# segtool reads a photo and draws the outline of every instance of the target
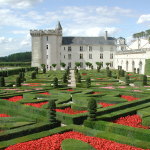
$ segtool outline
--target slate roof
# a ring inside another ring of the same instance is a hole
[[[72,45],[70,44],[75,45],[115,45],[115,41],[116,39],[112,37],[108,37],[108,40],[104,40],[106,39],[102,36],[103,37],[62,37],[62,45]]]

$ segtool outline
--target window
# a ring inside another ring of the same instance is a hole
[[[46,38],[48,42],[48,35]]]
[[[113,62],[110,62],[110,67],[113,67]]]
[[[83,51],[83,46],[80,46],[80,51]]]
[[[100,53],[100,59],[103,59],[103,53]]]
[[[46,45],[46,49],[48,49],[48,45]]]
[[[65,60],[65,56],[64,54],[64,58]]]
[[[71,62],[68,62],[68,67],[71,68]]]
[[[83,62],[80,62],[80,67],[83,68]]]
[[[65,46],[64,49],[65,51]]]
[[[47,54],[47,58],[48,60],[48,56]]]
[[[68,54],[68,59],[71,59],[71,54]]]
[[[103,52],[103,47],[100,47],[100,51]]]
[[[80,54],[80,59],[83,59],[83,54]]]
[[[89,59],[92,59],[92,54],[89,54]]]
[[[113,53],[110,53],[110,59],[113,59]]]
[[[124,47],[121,47],[122,52],[124,49]]]
[[[68,51],[71,51],[71,46],[69,46],[68,49]]]
[[[92,46],[89,46],[89,51],[92,51]]]

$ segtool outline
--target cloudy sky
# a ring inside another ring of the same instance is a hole
[[[150,28],[150,0],[0,0],[0,56],[6,56],[10,54],[18,52],[31,51],[31,41],[29,31],[31,29],[54,29],[58,20],[61,22],[63,29],[63,36],[103,36],[106,29],[110,36],[116,37],[116,38],[121,36],[126,38],[131,39],[133,33],[144,31]]]

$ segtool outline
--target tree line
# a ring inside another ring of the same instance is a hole
[[[0,58],[0,62],[31,62],[31,52],[21,52],[19,53],[15,53],[7,56],[1,57]]]
[[[133,34],[133,38],[137,38],[146,37],[150,37],[150,29],[148,30],[137,33]]]

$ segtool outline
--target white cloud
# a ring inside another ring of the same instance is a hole
[[[18,15],[15,11],[8,9],[0,9],[0,21],[1,19],[0,24],[0,26],[5,26],[18,27],[25,28],[29,28],[34,27],[32,28],[36,27],[36,24],[34,23],[31,22],[33,21],[28,21],[28,19],[23,17],[19,14]]]
[[[150,24],[150,14],[146,14],[148,15],[141,15],[138,20],[137,23],[140,24],[149,22]]]
[[[70,29],[68,28],[64,28],[64,35],[67,36],[90,36],[94,37],[99,36],[103,36],[105,33],[105,31],[108,31],[108,36],[110,36],[116,33],[116,31],[117,33],[119,29],[118,29],[114,27],[107,27],[103,28],[99,27],[91,27],[82,29],[80,28],[75,27]]]
[[[14,40],[12,38],[0,37],[0,44],[4,44],[12,42]]]
[[[12,8],[23,9],[25,9],[31,7],[40,2],[45,1],[43,0],[0,0],[0,6],[8,6]]]

